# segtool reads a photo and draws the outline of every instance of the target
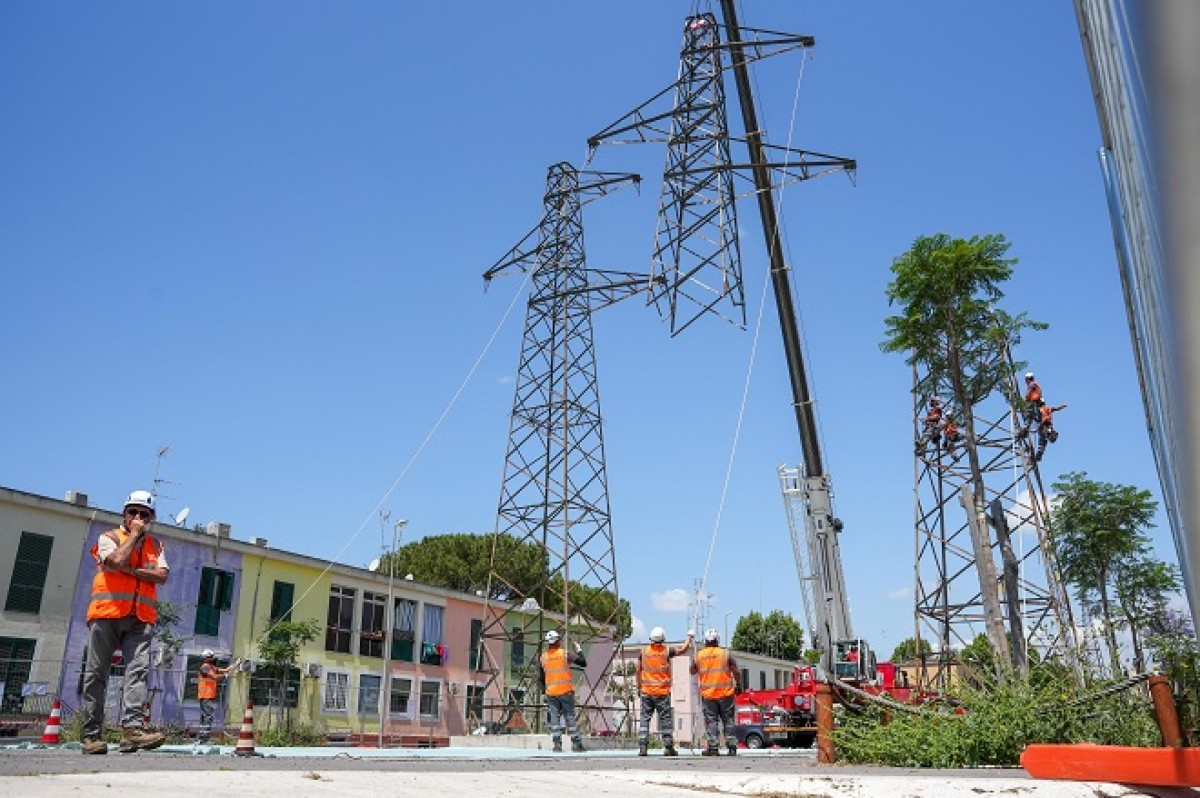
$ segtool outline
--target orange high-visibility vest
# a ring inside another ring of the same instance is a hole
[[[140,621],[153,624],[157,618],[156,601],[156,584],[142,581],[131,575],[107,569],[102,563],[97,562],[97,571],[93,578],[90,602],[87,611],[87,621],[101,618],[112,619],[123,618],[135,614]],[[156,568],[162,545],[147,536],[143,538],[141,548],[132,553],[129,565],[134,568]],[[123,527],[104,533],[114,539],[119,548],[129,536]],[[92,547],[91,554],[96,559],[98,551],[98,543]]]
[[[1030,382],[1028,385],[1028,389],[1026,397],[1027,401],[1034,403],[1042,402],[1042,392],[1040,386],[1037,382]]]
[[[662,696],[669,695],[671,691],[671,670],[669,652],[665,645],[657,644],[651,644],[644,649],[641,655],[641,672],[640,691],[644,694],[652,696]]]
[[[1052,409],[1047,405],[1042,405],[1040,409],[1041,419],[1041,423],[1045,425],[1050,425],[1052,422]]]
[[[217,696],[217,680],[213,674],[214,667],[205,663],[199,668],[198,678],[197,699],[215,699]]]
[[[708,646],[697,652],[695,656],[701,697],[710,700],[725,698],[733,695],[735,683],[732,675],[729,670],[729,662],[728,651],[718,646]]]
[[[573,692],[573,683],[566,651],[561,646],[545,650],[541,656],[541,664],[545,674],[546,694],[550,696],[558,696]]]

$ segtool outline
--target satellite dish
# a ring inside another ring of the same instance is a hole
[[[175,525],[181,527],[185,522],[190,512],[190,507],[185,507],[173,518]]]
[[[368,570],[373,572],[378,571],[380,566],[381,562],[380,558],[374,558],[368,565]]]

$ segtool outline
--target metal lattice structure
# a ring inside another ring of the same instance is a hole
[[[742,328],[745,324],[745,301],[737,220],[738,183],[744,196],[759,193],[751,178],[752,164],[734,162],[731,151],[734,144],[749,146],[747,139],[730,135],[724,79],[735,55],[747,64],[814,45],[814,38],[744,27],[735,45],[723,40],[715,15],[706,13],[686,18],[677,81],[589,139],[591,151],[605,144],[666,143],[667,151],[652,261],[652,274],[658,278],[651,287],[648,298],[669,321],[675,336],[701,317],[712,313]],[[760,131],[750,131],[764,155],[774,188],[836,172],[854,173],[855,162],[851,159],[762,143]],[[674,98],[673,106],[665,107],[667,97]]]
[[[999,393],[973,408],[972,424],[963,426],[964,440],[951,443],[942,431],[935,433],[924,421],[931,396],[953,394],[946,386],[932,386],[927,376],[914,372],[915,497],[917,638],[928,641],[934,649],[924,681],[940,690],[948,686],[955,654],[987,632],[988,599],[998,609],[1014,662],[1023,670],[1032,650],[1036,659],[1060,658],[1079,676],[1078,643],[1070,605],[1058,568],[1046,544],[1048,507],[1035,453],[1033,435],[1020,409]],[[985,493],[986,528],[975,528],[974,482],[966,449],[965,431],[972,429]],[[946,419],[964,420],[950,402],[944,409]],[[1010,354],[1002,353],[1006,373],[1013,374]],[[1020,396],[1014,378],[1008,395]],[[989,553],[984,561],[976,555],[982,549]],[[993,595],[984,597],[987,585],[992,585]]]
[[[485,708],[504,711],[504,723],[540,725],[542,712],[524,713],[543,705],[537,690],[538,657],[546,630],[561,630],[569,644],[580,642],[611,657],[619,646],[617,582],[592,327],[592,310],[646,289],[647,276],[588,269],[585,256],[582,208],[587,202],[637,180],[637,175],[579,171],[567,163],[550,166],[542,222],[484,276],[486,280],[514,271],[528,271],[531,283],[489,578],[487,614],[481,633],[484,668],[492,677],[484,689]],[[531,582],[496,553],[514,542],[530,547],[545,558],[545,574]],[[601,708],[605,681],[597,676],[579,692],[579,704],[593,724],[606,725],[606,713],[585,711]],[[573,605],[580,591],[612,593],[611,613],[578,613]],[[589,672],[607,672],[608,662],[590,662]]]

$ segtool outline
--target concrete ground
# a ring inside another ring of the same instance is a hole
[[[423,750],[336,748],[256,749],[252,757],[234,756],[232,746],[171,746],[130,755],[84,756],[76,743],[59,746],[26,745],[0,748],[0,775],[13,798],[55,798],[112,791],[161,791],[171,796],[233,795],[249,798],[286,795],[290,798],[374,798],[421,794],[457,797],[506,796],[561,798],[566,795],[696,798],[697,792],[729,796],[918,798],[948,796],[1020,798],[1177,798],[1200,795],[1193,789],[1136,787],[1126,785],[1033,780],[1021,770],[921,770],[817,765],[812,751],[741,751],[737,757],[704,757],[685,749],[677,759],[653,755],[641,759],[629,750],[589,751],[582,754],[553,754],[548,751],[510,748],[464,747]]]

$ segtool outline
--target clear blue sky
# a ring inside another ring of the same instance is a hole
[[[563,159],[582,165],[587,138],[674,80],[687,2],[352,2],[83,3],[23,0],[0,5],[0,258],[4,271],[5,389],[0,395],[0,485],[57,497],[75,489],[114,509],[130,489],[150,485],[162,446],[163,509],[191,508],[190,522],[229,521],[236,537],[265,536],[275,546],[364,565],[381,551],[380,509],[410,520],[404,536],[493,531],[524,312],[524,298],[487,348],[520,283],[501,280],[484,293],[481,275],[538,221],[547,166]],[[1069,402],[1042,474],[1085,470],[1098,479],[1158,489],[1143,420],[1096,153],[1100,138],[1071,4],[1033,0],[1010,3],[765,1],[742,3],[742,24],[816,36],[815,56],[804,63],[795,127],[790,118],[801,60],[776,58],[757,73],[761,118],[772,140],[858,159],[858,185],[832,177],[787,190],[782,211],[829,471],[833,477],[855,627],[885,655],[912,631],[912,458],[909,372],[901,358],[880,353],[890,263],[920,234],[1006,234],[1020,262],[1004,305],[1052,325],[1022,346],[1052,402]],[[639,622],[682,635],[687,614],[675,603],[702,579],[715,529],[712,625],[752,610],[802,612],[775,468],[801,458],[775,312],[767,305],[728,494],[717,520],[754,335],[713,321],[672,340],[653,311],[631,300],[596,314],[595,327],[619,583]],[[593,167],[644,172],[645,188],[604,199],[586,219],[590,265],[643,270],[649,256],[662,150],[606,148]],[[765,284],[756,216],[744,209],[745,260],[752,324]],[[1176,560],[1164,517],[1154,534],[1159,557]]]

